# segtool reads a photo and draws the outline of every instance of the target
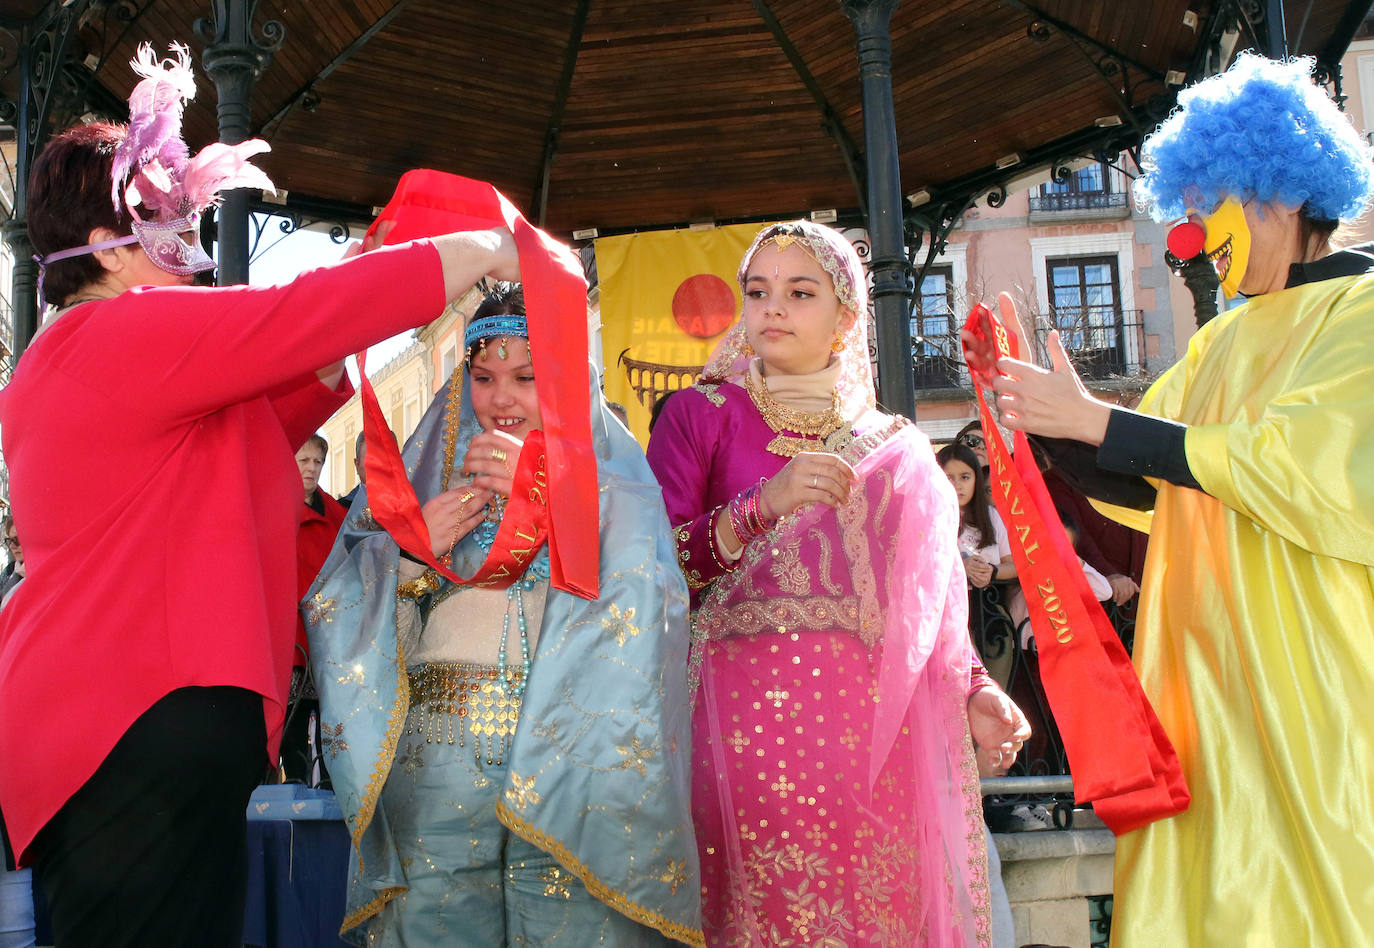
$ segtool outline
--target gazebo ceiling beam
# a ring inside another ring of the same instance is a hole
[[[1067,22],[1044,12],[1031,4],[1018,0],[1001,0],[1005,4],[1022,11],[1055,30],[1097,49],[1100,53],[1113,58],[1125,65],[1137,70],[1148,78],[1162,83],[1166,80],[1164,74],[1126,54],[1119,49],[1088,34]]]
[[[823,129],[836,141],[855,190],[858,203],[862,213],[867,217],[867,187],[864,157],[857,144],[848,133],[838,114],[780,22],[764,0],[754,0],[755,8],[803,84],[815,101],[821,113]]]
[[[563,66],[546,130],[539,178],[534,189],[534,206],[538,226],[543,227],[546,219],[552,165],[556,156],[562,122],[575,73],[591,0],[579,0],[574,16],[564,54]]]
[[[1374,0],[1352,0],[1335,29],[1328,43],[1317,55],[1318,62],[1330,67],[1337,66],[1353,41],[1356,34],[1374,6]],[[1301,54],[1302,50],[1294,47],[1293,54]]]
[[[394,4],[305,84],[288,98],[260,127],[264,137],[275,134],[275,129],[298,106],[312,112],[318,106],[320,99],[318,88],[331,74],[355,55],[392,22],[410,4],[412,0],[397,0]]]

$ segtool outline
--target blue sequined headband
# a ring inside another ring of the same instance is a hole
[[[485,339],[505,336],[529,339],[526,317],[509,313],[478,318],[467,327],[464,337],[464,349],[470,349],[473,344]]]

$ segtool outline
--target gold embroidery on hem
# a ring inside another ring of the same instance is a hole
[[[821,596],[743,600],[724,608],[718,607],[708,614],[700,616],[694,623],[694,630],[699,638],[715,640],[737,636],[776,633],[781,626],[790,631],[847,631],[860,638],[860,602],[857,596],[851,594],[838,597]],[[870,648],[875,642],[865,641]]]
[[[338,931],[341,936],[346,932],[359,926],[378,914],[394,898],[408,891],[408,886],[392,886],[383,890],[374,898],[344,918]]]
[[[587,891],[600,901],[634,921],[656,930],[665,936],[698,948],[706,948],[703,930],[678,923],[633,901],[626,895],[604,883],[561,842],[517,816],[501,800],[496,805],[496,815],[500,822],[527,842],[545,851],[580,879]]]

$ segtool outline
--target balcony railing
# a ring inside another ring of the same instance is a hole
[[[915,386],[917,390],[967,388],[967,376],[962,367],[962,358],[955,318],[952,314],[915,316],[912,320],[912,351]]]
[[[1051,329],[1058,328],[1061,341],[1070,355],[1081,377],[1098,380],[1138,374],[1144,365],[1144,339],[1143,313],[1139,310],[1121,310],[1114,307],[1090,306],[1079,308],[1062,307],[1053,312],[1036,316],[1037,345],[1042,356],[1046,351],[1047,337]]]
[[[1029,210],[1034,213],[1092,210],[1123,209],[1127,208],[1127,195],[1123,192],[1097,191],[1087,192],[1043,192],[1029,196]]]

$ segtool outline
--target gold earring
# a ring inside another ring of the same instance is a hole
[[[842,338],[837,337],[832,343],[831,346],[832,351],[837,354],[845,350],[845,343]]]
[[[755,353],[755,351],[750,343],[746,342],[743,347],[743,352],[746,357],[752,357]]]

